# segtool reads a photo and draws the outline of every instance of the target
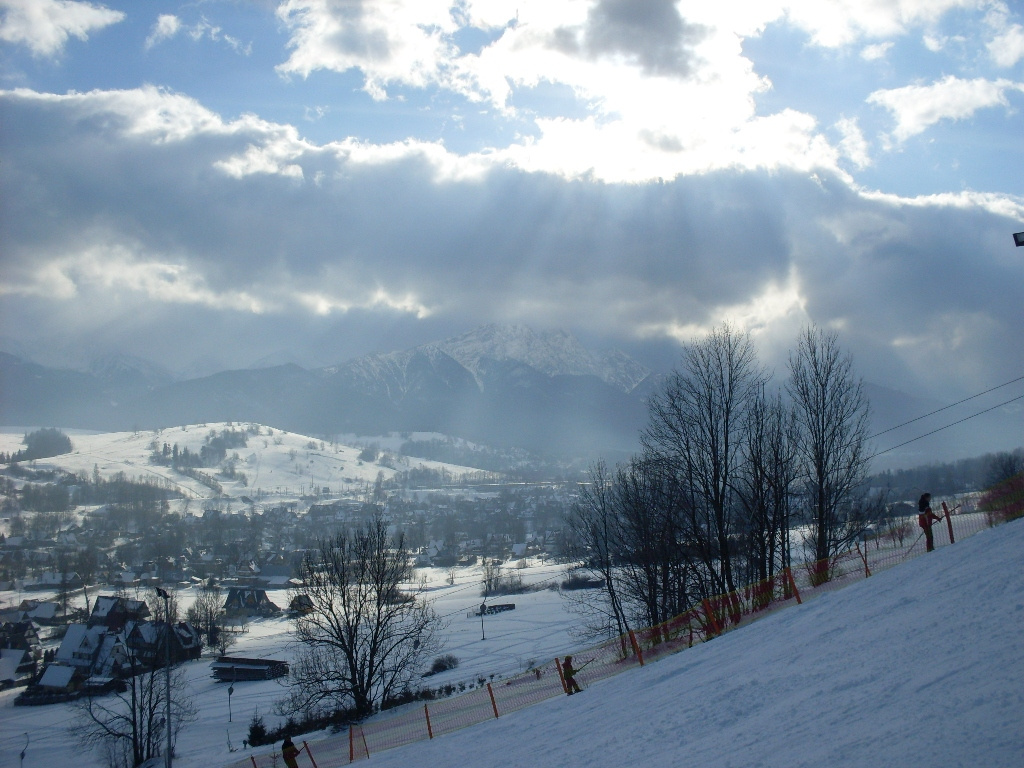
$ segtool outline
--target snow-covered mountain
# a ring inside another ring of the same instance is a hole
[[[621,352],[593,352],[566,332],[538,333],[524,326],[489,325],[459,336],[408,350],[369,355],[327,368],[308,370],[294,364],[219,373],[183,381],[159,381],[159,374],[124,360],[115,360],[90,373],[53,370],[8,355],[0,359],[0,423],[11,425],[40,424],[108,430],[150,428],[206,421],[254,421],[312,435],[354,432],[365,434],[410,431],[440,432],[499,447],[519,447],[559,454],[615,455],[633,450],[645,416],[644,398],[652,378],[648,371]]]
[[[490,324],[439,343],[427,345],[421,349],[437,349],[452,357],[481,381],[481,368],[487,360],[521,363],[549,376],[594,376],[627,392],[631,391],[650,375],[649,371],[620,351],[597,353],[587,349],[571,334],[565,331],[535,332],[527,326]]]

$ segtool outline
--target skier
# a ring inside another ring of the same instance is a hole
[[[286,737],[282,745],[282,756],[287,767],[288,768],[298,768],[297,760],[300,750],[296,748],[290,737]]]
[[[918,522],[924,533],[926,541],[926,549],[929,553],[934,550],[934,542],[932,528],[932,523],[940,521],[942,518],[932,512],[930,505],[931,493],[924,493],[919,500],[919,509]]]
[[[576,692],[581,692],[581,689],[574,678],[576,672],[572,665],[572,657],[567,655],[562,665],[562,671],[567,691],[567,695],[571,695]]]

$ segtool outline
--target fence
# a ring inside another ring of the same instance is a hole
[[[922,531],[920,536],[916,518],[911,516],[860,540],[849,550],[826,560],[788,569],[771,578],[708,600],[657,626],[633,631],[575,655],[572,665],[577,682],[587,685],[666,657],[787,606],[797,604],[871,576],[927,552]],[[513,677],[488,684],[453,697],[406,705],[352,727],[335,736],[303,744],[298,765],[316,768],[336,768],[382,751],[429,739],[514,712],[567,692],[560,659],[555,659]],[[933,525],[935,547],[947,546],[987,528],[995,522],[979,511],[960,514],[942,504],[943,520]],[[227,768],[277,768],[280,759],[277,752],[270,752],[233,763]]]

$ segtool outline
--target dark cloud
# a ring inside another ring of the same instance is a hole
[[[555,31],[554,42],[559,49],[574,53],[582,53],[593,58],[611,55],[622,56],[639,66],[644,73],[652,75],[685,77],[694,70],[694,47],[707,33],[700,25],[689,23],[681,16],[674,0],[600,0],[589,11],[585,27],[581,30],[560,29]]]
[[[244,367],[269,355],[287,355],[306,365],[335,363],[366,352],[406,348],[490,322],[520,322],[539,328],[560,328],[660,361],[676,343],[663,330],[672,325],[700,330],[753,304],[771,287],[797,282],[806,315],[766,315],[758,334],[780,371],[797,326],[806,319],[837,330],[866,376],[898,388],[949,386],[966,391],[1013,378],[1024,368],[1021,260],[1011,258],[1013,221],[972,204],[906,204],[863,196],[838,178],[726,171],[647,185],[599,185],[499,167],[472,181],[437,181],[437,168],[421,154],[372,163],[356,162],[339,149],[285,141],[303,178],[264,173],[232,178],[215,164],[273,142],[266,124],[188,131],[175,141],[110,129],[123,117],[85,102],[26,99],[3,97],[0,251],[4,288],[0,316],[3,332],[44,353],[106,344],[181,370],[196,364]],[[153,263],[177,265],[183,272],[130,278],[134,266]],[[294,297],[312,295],[336,302],[322,313]],[[245,307],[244,296],[264,302],[260,312]],[[366,300],[381,290],[392,302]],[[125,267],[104,274],[103,261]]]

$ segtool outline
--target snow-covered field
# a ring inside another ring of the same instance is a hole
[[[317,488],[330,488],[333,496],[372,484],[381,472],[386,480],[397,472],[420,467],[434,469],[443,468],[454,475],[479,471],[473,468],[395,455],[403,439],[397,436],[373,437],[340,436],[334,443],[317,438],[258,425],[259,434],[249,434],[246,446],[228,451],[228,455],[238,454],[237,471],[246,475],[246,483],[217,477],[225,495],[233,497],[263,495],[268,499],[293,498]],[[34,462],[32,466],[38,469],[59,469],[89,476],[96,470],[106,479],[122,471],[128,478],[168,482],[189,498],[205,498],[211,495],[210,490],[197,481],[184,476],[168,467],[150,463],[152,445],[162,447],[164,443],[198,453],[208,435],[226,430],[244,430],[250,425],[240,422],[232,424],[221,422],[136,432],[92,432],[77,430],[61,430],[72,439],[73,453]],[[0,427],[0,453],[15,453],[24,448],[23,437],[34,428]],[[361,461],[358,454],[370,443],[393,453],[379,462]],[[429,439],[440,435],[413,433],[409,439]],[[217,470],[209,469],[205,473],[214,475]]]
[[[1024,520],[980,533],[835,592],[775,614],[671,658],[594,684],[579,697],[555,699],[485,724],[371,757],[373,765],[426,768],[465,764],[539,768],[574,766],[675,766],[791,768],[827,766],[929,768],[951,766],[1024,767],[1024,669],[1019,648],[1024,622]],[[422,569],[436,611],[447,619],[445,651],[460,659],[460,667],[427,680],[431,685],[511,675],[586,645],[570,633],[575,620],[556,591],[544,590],[501,600],[516,603],[516,610],[483,619],[466,616],[481,603],[479,569],[457,569],[457,582],[449,586],[446,570]],[[274,703],[285,694],[279,681],[236,683],[229,703],[228,686],[211,679],[208,656],[184,666],[199,719],[180,734],[174,766],[193,768],[228,765],[246,757],[242,744],[255,711],[275,726]],[[335,487],[372,482],[382,467],[357,461],[358,448],[264,430],[240,453],[251,488],[295,494],[313,484]],[[75,744],[73,706],[13,707],[16,691],[0,692],[0,766],[100,768],[102,761]],[[153,439],[197,450],[210,430],[226,427],[214,424],[153,433],[71,434],[76,452],[53,462],[63,469],[109,476],[119,471],[137,477],[165,472],[147,461]],[[230,653],[242,656],[292,659],[289,620],[253,620]],[[543,585],[562,580],[559,566],[531,560],[523,581]],[[24,430],[0,430],[0,452],[18,451]],[[0,606],[49,594],[0,592]],[[168,473],[193,496],[208,497],[209,489]],[[179,608],[188,609],[194,593],[178,591]],[[271,592],[271,600],[287,605],[286,594]],[[224,488],[237,496],[245,489]]]
[[[472,681],[481,676],[508,676],[522,671],[539,660],[549,660],[577,643],[569,634],[573,617],[566,613],[559,592],[546,589],[498,600],[517,604],[516,610],[484,617],[483,633],[480,618],[467,616],[481,604],[481,573],[479,568],[461,568],[453,585],[448,585],[446,569],[416,569],[416,579],[426,577],[428,595],[447,624],[445,651],[460,659],[459,667],[424,681],[434,686],[447,682]],[[286,693],[279,681],[235,682],[229,710],[228,686],[211,678],[211,655],[200,660],[185,665],[190,693],[199,711],[199,719],[182,731],[174,764],[182,768],[228,764],[247,753],[240,751],[253,715],[258,711],[270,727],[281,719],[273,714],[273,704]],[[81,753],[68,729],[76,714],[73,703],[36,707],[13,707],[16,691],[0,692],[0,766],[15,765],[28,733],[30,743],[23,766],[76,766],[83,768],[103,765],[98,757]],[[286,618],[253,620],[230,651],[231,655],[291,660],[294,650],[290,641],[291,622]],[[558,583],[563,577],[562,567],[529,560],[530,566],[522,571],[525,582],[541,586]],[[193,589],[178,590],[179,610],[184,611],[192,604]],[[288,603],[286,592],[268,591],[271,600],[283,606]],[[16,602],[17,593],[0,593],[0,602]],[[32,593],[32,597],[47,597],[47,593]]]
[[[594,684],[577,697],[563,697],[429,741],[371,755],[369,764],[382,768],[448,768],[453,765],[546,768],[580,767],[709,768],[1020,768],[1024,763],[1024,664],[1019,646],[1024,624],[1024,519],[982,533],[811,601],[783,611],[657,663]]]
[[[403,748],[371,755],[371,763],[383,767],[446,768],[454,764],[547,767],[596,766],[792,768],[824,766],[926,768],[952,767],[1018,768],[1024,764],[1024,671],[1019,642],[1024,625],[1024,520],[992,529],[757,622],[655,664],[592,685],[579,697],[555,699],[485,724]],[[556,592],[540,591],[515,597],[516,611],[485,617],[486,639],[481,639],[480,621],[465,614],[479,604],[479,575],[466,571],[456,585],[446,585],[442,571],[427,572],[437,611],[449,618],[447,651],[461,659],[459,668],[431,679],[432,683],[519,672],[534,660],[548,660],[580,646],[569,633],[573,620]],[[248,754],[240,749],[254,710],[273,723],[272,704],[284,692],[276,682],[237,683],[229,712],[227,686],[209,678],[209,658],[186,666],[201,720],[182,731],[175,766],[194,768],[229,764]],[[72,706],[14,708],[12,691],[0,695],[0,766],[15,766],[27,732],[32,736],[23,766],[100,766],[98,758],[79,751],[70,732]],[[256,621],[232,652],[242,655],[290,658],[287,620]],[[534,565],[527,581],[559,580],[561,572],[554,566]]]

